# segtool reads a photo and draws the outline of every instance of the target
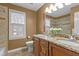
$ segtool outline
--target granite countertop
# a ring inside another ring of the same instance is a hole
[[[37,35],[34,35],[34,37],[40,38],[48,41],[73,51],[79,53],[79,46],[76,46],[70,43],[64,44],[64,42],[62,43],[60,42],[61,40],[64,40],[64,41],[67,40],[68,38],[64,38],[64,37],[50,37],[42,34],[37,34]],[[60,40],[60,41],[59,40]],[[78,42],[79,43],[79,42]],[[71,44],[71,45],[70,44]]]

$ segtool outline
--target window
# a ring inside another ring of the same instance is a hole
[[[48,32],[50,28],[50,19],[51,18],[47,17],[45,19],[45,32]]]
[[[10,9],[9,12],[9,39],[11,40],[15,39],[26,38],[26,16],[24,12],[14,10]]]

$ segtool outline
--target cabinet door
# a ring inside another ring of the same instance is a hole
[[[79,54],[75,52],[62,47],[57,45],[54,45],[53,50],[53,55],[58,56],[79,56]]]
[[[56,45],[52,43],[51,43],[49,47],[49,55],[52,56],[78,56],[79,54],[72,51],[64,48],[60,46]]]
[[[39,39],[37,38],[33,38],[34,43],[33,44],[33,49],[34,55],[39,56]]]
[[[48,47],[47,47],[43,45],[41,45],[40,48],[40,56],[48,56]]]
[[[48,41],[42,40],[40,40],[40,56],[48,56],[48,49],[49,51],[48,46]]]
[[[64,52],[62,48],[61,50],[55,47],[53,47],[53,56],[67,56],[67,53],[66,55],[65,50]]]
[[[49,55],[52,56],[65,56],[68,55],[64,52],[66,51],[62,51],[64,50],[58,46],[54,45],[56,44],[50,43],[49,46]]]
[[[53,44],[51,43],[49,43],[49,56],[53,56]]]

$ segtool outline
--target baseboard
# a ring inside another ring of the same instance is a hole
[[[25,46],[26,47],[15,48],[17,49],[9,50],[8,53],[9,53],[17,51],[28,48]]]

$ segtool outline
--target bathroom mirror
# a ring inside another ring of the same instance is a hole
[[[56,28],[57,29],[60,28],[62,30],[59,32],[55,34],[62,34],[63,35],[63,34],[66,35],[67,34],[67,35],[70,35],[71,34],[71,26],[70,25],[71,25],[71,22],[70,21],[71,18],[70,18],[70,15],[71,13],[70,13],[71,12],[71,8],[74,7],[78,5],[77,3],[73,3],[72,4],[70,3],[68,4],[68,3],[52,3],[48,5],[45,10],[45,14],[46,16],[45,16],[45,31],[46,33],[49,33],[50,30],[50,28]],[[79,12],[78,13],[76,13],[77,16],[76,16],[75,19],[76,17],[79,17]],[[77,30],[79,32],[79,29],[77,27],[75,31]],[[79,24],[79,20],[77,20]],[[77,14],[78,14],[78,15]],[[76,25],[75,25],[76,26]],[[77,29],[78,29],[78,30]],[[79,33],[78,33],[79,34]]]

